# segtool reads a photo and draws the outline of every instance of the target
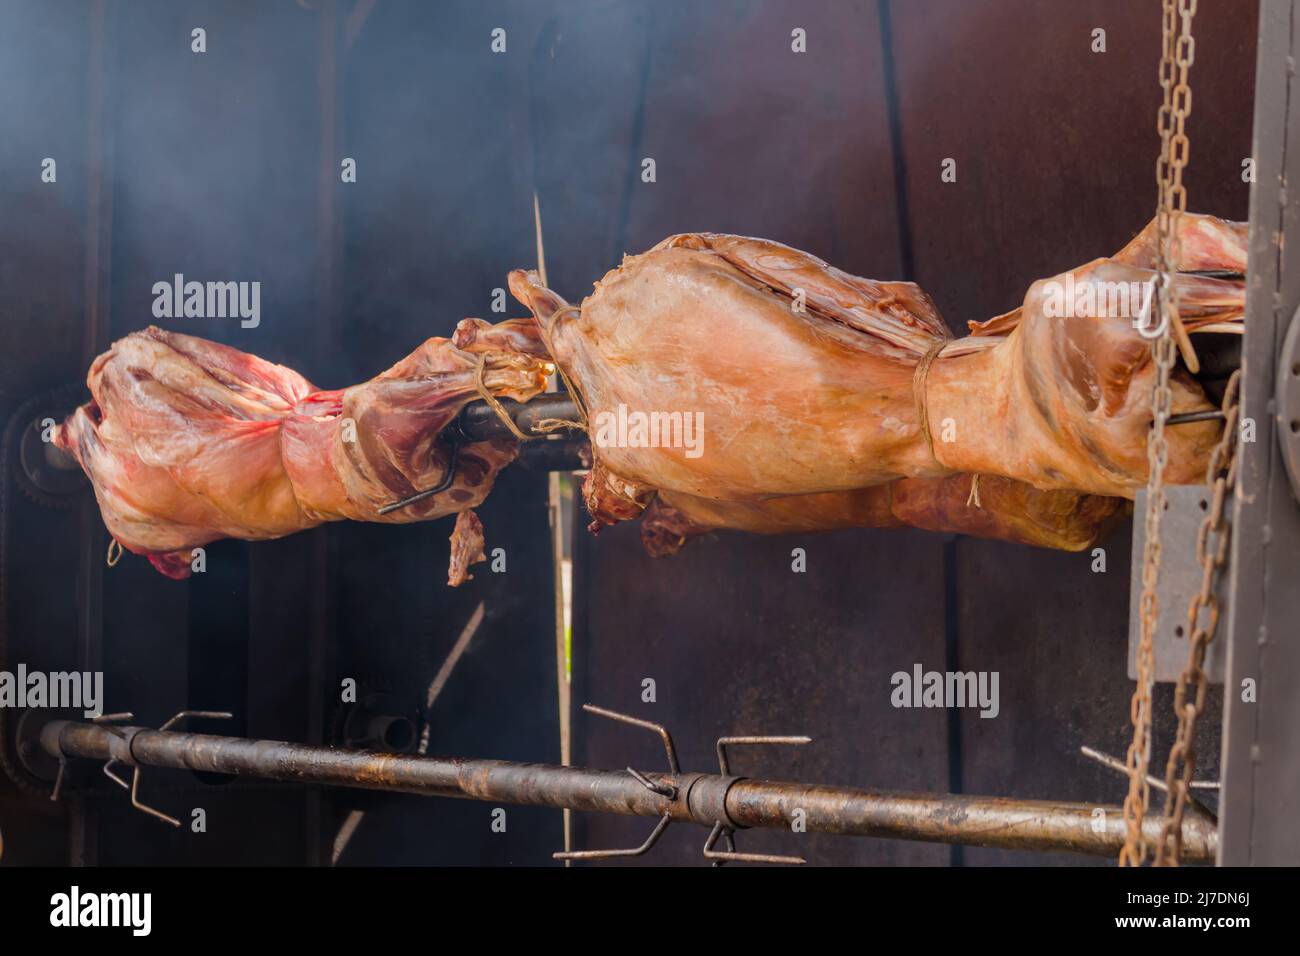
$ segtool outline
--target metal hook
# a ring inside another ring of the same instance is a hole
[[[676,788],[669,784],[656,784],[645,776],[631,767],[626,767],[627,772],[650,791],[670,799],[675,799],[677,791]]]
[[[178,722],[184,719],[190,718],[233,719],[233,713],[222,711],[182,710],[169,719],[157,729],[161,731],[167,731]]]
[[[666,812],[640,847],[629,849],[571,851],[555,852],[552,857],[557,860],[601,859],[616,858],[637,857],[645,854],[656,844],[671,822],[671,816]]]
[[[66,756],[59,755],[59,766],[50,800],[55,803],[60,799],[61,791],[66,769]]]
[[[807,861],[801,857],[735,852],[734,847],[734,830],[719,822],[714,826],[703,848],[704,857],[714,861],[714,866],[719,866],[726,862],[748,862],[795,865],[804,865]],[[726,851],[713,850],[720,836],[725,835],[730,849]]]
[[[125,740],[126,736],[118,729],[112,726],[111,723],[134,719],[133,712],[120,712],[116,713],[99,715],[91,718],[91,723],[102,725],[109,732],[121,740]],[[130,789],[125,781],[112,772],[111,768],[118,762],[117,758],[110,758],[102,769],[106,776],[125,789]],[[59,771],[52,800],[57,799],[61,789],[65,766],[65,760],[61,758]]]
[[[450,443],[450,454],[445,475],[438,485],[432,488],[415,493],[398,501],[384,506],[378,509],[377,514],[382,516],[390,513],[431,497],[444,491],[451,487],[455,480],[461,444],[459,439],[454,438]]]
[[[662,725],[609,710],[588,703],[583,705],[583,710],[589,713],[604,717],[655,732],[660,736],[664,744],[670,771],[674,774],[680,774],[680,768],[672,737],[668,730]]]
[[[1219,786],[1218,781],[1191,781],[1187,798],[1189,805],[1209,819],[1217,822],[1217,814],[1191,794],[1190,789],[1218,790]],[[1127,774],[1127,766],[1125,762],[1089,746],[1080,746],[1080,752],[1085,756],[1113,770]],[[1168,787],[1165,781],[1147,773],[1147,784],[1162,792],[1167,792]]]
[[[716,747],[720,770],[723,775],[731,775],[725,747],[735,745],[805,745],[812,742],[812,737],[800,735],[797,736],[749,736],[723,737],[718,739]]]

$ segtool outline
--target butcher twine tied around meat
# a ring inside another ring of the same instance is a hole
[[[927,393],[928,374],[933,363],[952,342],[951,338],[935,342],[915,366],[913,378],[913,394],[916,412],[921,430],[932,458],[938,463],[929,423]],[[968,507],[982,508],[979,491],[979,475],[973,473],[967,503]]]
[[[522,432],[499,401],[487,390],[482,381],[484,357],[480,356],[477,387],[480,394],[511,432],[521,440],[534,440],[561,428],[589,431],[589,418],[582,397],[559,363],[555,365],[578,412],[580,421],[551,418],[540,420],[533,427],[535,434],[529,435]],[[937,462],[929,420],[926,392],[929,372],[934,362],[953,340],[946,339],[933,343],[915,366],[913,378],[913,397],[920,428],[932,458]],[[979,474],[973,474],[967,504],[976,508],[982,508],[979,489]],[[581,315],[581,306],[568,305],[553,313],[548,324],[552,325],[565,313]]]
[[[533,434],[526,434],[520,429],[506,410],[485,386],[483,379],[486,357],[486,353],[479,358],[476,383],[476,389],[513,435],[521,441],[536,440],[562,428],[583,431],[589,431],[589,421],[583,400],[560,365],[555,365],[578,412],[580,421],[574,421],[558,418],[541,419],[533,425]],[[580,314],[580,306],[570,305],[556,311],[551,318],[552,323],[562,314],[570,312]]]
[[[579,414],[580,421],[552,418],[542,419],[532,427],[537,434],[527,435],[522,432],[501,404],[485,387],[482,380],[485,357],[480,356],[477,387],[480,394],[511,432],[521,440],[534,440],[562,428],[589,431],[589,419],[583,398],[558,362],[556,367]],[[929,421],[926,391],[929,371],[934,362],[953,340],[945,339],[933,344],[915,366],[913,378],[913,397],[921,431],[932,458],[937,462]],[[967,505],[982,509],[979,490],[979,474],[973,474]],[[566,313],[581,314],[580,306],[568,305],[553,313],[548,324],[552,324]]]

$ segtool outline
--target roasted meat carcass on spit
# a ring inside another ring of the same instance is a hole
[[[467,318],[450,338],[430,338],[390,369],[366,383],[339,390],[318,390],[299,373],[221,344],[152,327],[119,340],[93,363],[87,378],[92,400],[75,411],[56,432],[55,442],[75,456],[91,480],[108,530],[121,547],[146,556],[163,574],[180,579],[190,574],[192,549],[223,537],[253,540],[276,538],[332,520],[411,522],[461,512],[453,537],[450,583],[459,583],[482,554],[482,527],[475,515],[463,516],[486,497],[499,471],[517,456],[515,439],[472,442],[453,449],[439,435],[467,403],[485,393],[525,402],[545,389],[552,366],[531,319],[492,324]],[[446,485],[437,494],[385,515],[380,509],[413,493]]]
[[[1155,272],[1155,228],[1149,227],[1116,255],[1031,286],[1021,309],[971,327],[971,335],[954,341],[929,297],[911,282],[876,282],[848,275],[807,254],[772,242],[715,234],[675,235],[609,273],[579,306],[571,306],[527,271],[511,274],[511,290],[532,310],[551,353],[582,401],[596,461],[583,490],[595,529],[651,511],[643,529],[648,548],[663,554],[708,528],[781,531],[906,524],[1076,549],[1088,546],[1147,479],[1146,445],[1154,370],[1143,315]],[[1246,225],[1186,214],[1181,220],[1177,286],[1183,324],[1189,332],[1239,332],[1243,314]],[[1170,429],[1167,482],[1199,481],[1220,426],[1206,420]],[[1200,384],[1181,366],[1172,380],[1174,413],[1211,408]],[[623,426],[640,416],[640,433]]]
[[[980,504],[974,504],[973,475],[955,475],[944,478],[905,479],[846,492],[830,492],[747,501],[724,501],[660,491],[646,507],[640,526],[643,545],[653,557],[674,554],[693,538],[714,530],[739,530],[766,534],[827,531],[845,528],[913,527],[1070,551],[1086,550],[1129,510],[1124,499],[1062,491],[1040,491],[1027,484],[996,476],[981,476],[976,489]]]
[[[467,318],[450,339],[432,338],[384,374],[346,390],[318,390],[298,373],[226,346],[154,328],[125,337],[95,361],[87,377],[93,399],[64,422],[55,438],[88,472],[113,539],[175,578],[189,574],[192,549],[219,538],[267,539],[339,519],[404,522],[457,513],[449,580],[459,584],[483,553],[483,526],[471,512],[518,450],[514,439],[449,443],[440,436],[467,403],[479,397],[527,401],[543,391],[556,364],[565,375],[592,441],[594,462],[583,489],[594,527],[643,516],[642,537],[652,554],[671,553],[695,535],[717,528],[770,532],[905,525],[1077,550],[1094,542],[1144,482],[1152,366],[1149,345],[1133,315],[1108,307],[1115,289],[1150,289],[1156,239],[1150,226],[1118,254],[1032,286],[1020,309],[971,326],[972,335],[954,341],[930,299],[913,283],[863,280],[775,242],[712,234],[676,235],[608,274],[580,307],[570,306],[529,272],[512,273],[510,288],[535,316],[494,325]],[[1193,333],[1239,331],[1244,302],[1245,226],[1190,214],[1181,218],[1177,285],[1184,328]],[[1220,426],[1205,420],[1171,431],[1168,482],[1198,481]],[[1180,366],[1172,381],[1174,412],[1209,409],[1201,384]],[[391,504],[420,492],[436,492],[393,512]]]

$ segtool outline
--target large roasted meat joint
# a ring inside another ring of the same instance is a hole
[[[1154,369],[1142,311],[1155,276],[1156,234],[1151,225],[1117,254],[1031,286],[1020,309],[972,326],[969,337],[953,340],[928,295],[910,282],[873,282],[844,273],[805,253],[764,240],[709,234],[676,235],[609,273],[577,308],[542,286],[534,273],[514,272],[511,289],[533,311],[551,354],[578,392],[593,428],[594,467],[585,486],[594,528],[645,514],[644,539],[654,553],[673,551],[692,535],[720,527],[773,532],[905,524],[1075,549],[1086,547],[1145,482]],[[1247,227],[1208,216],[1181,218],[1175,281],[1185,331],[1239,335],[1243,314]],[[1170,430],[1168,482],[1199,482],[1220,426],[1207,420]],[[656,416],[696,424],[696,441],[602,441],[597,422]],[[1172,380],[1174,414],[1211,409],[1205,391],[1185,367]]]
[[[105,522],[117,542],[175,578],[188,574],[191,550],[220,537],[266,540],[334,520],[411,521],[462,513],[453,540],[452,584],[481,549],[482,528],[471,512],[519,450],[516,437],[456,445],[439,437],[467,405],[481,398],[505,416],[499,397],[526,403],[544,390],[558,365],[595,456],[584,487],[593,528],[640,517],[647,551],[670,555],[692,537],[718,528],[770,533],[905,525],[1073,550],[1085,549],[1107,529],[1146,480],[1153,374],[1148,332],[1157,240],[1150,226],[1118,253],[1031,286],[1020,309],[971,326],[969,336],[954,340],[930,298],[913,283],[863,280],[777,242],[714,234],[675,235],[609,273],[579,306],[571,305],[530,272],[514,271],[509,287],[533,315],[495,325],[467,318],[450,339],[430,339],[386,372],[350,389],[319,390],[296,372],[215,343],[152,327],[124,338],[96,360],[87,379],[93,399],[70,416],[56,437],[92,479]],[[1180,219],[1176,290],[1183,331],[1196,336],[1239,334],[1244,310],[1245,225],[1190,214]],[[1199,481],[1221,426],[1207,419],[1170,430],[1168,482]],[[1180,365],[1171,380],[1174,414],[1213,407],[1191,369]],[[435,492],[397,511],[388,506],[430,489]]]

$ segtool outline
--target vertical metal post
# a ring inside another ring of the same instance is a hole
[[[319,363],[320,368],[329,353],[339,347],[337,312],[341,243],[338,212],[339,163],[338,136],[339,110],[339,52],[341,33],[336,0],[323,0],[320,7],[318,75],[320,164],[317,201],[317,238],[316,263]],[[335,642],[332,536],[328,528],[317,529],[310,557],[312,580],[318,583],[311,596],[307,654],[309,709],[308,716],[308,741],[314,744],[324,743],[328,696],[334,689],[326,685],[332,677]],[[304,822],[308,865],[330,866],[333,840],[327,812],[328,796],[316,790],[307,795]]]
[[[1290,487],[1277,443],[1274,398],[1280,345],[1300,301],[1300,207],[1288,200],[1289,189],[1300,188],[1300,86],[1296,78],[1297,32],[1300,28],[1300,0],[1263,0],[1260,13],[1253,146],[1256,176],[1250,202],[1251,232],[1246,327],[1243,354],[1243,424],[1255,426],[1255,439],[1241,443],[1240,479],[1235,501],[1229,589],[1219,862],[1224,865],[1300,865],[1300,788],[1295,785],[1300,752],[1300,510]]]
[[[106,349],[110,336],[111,268],[113,205],[113,160],[112,83],[116,49],[114,25],[118,13],[106,0],[96,0],[90,9],[86,107],[87,143],[86,215],[83,302],[83,366],[89,368],[95,357]],[[96,501],[89,497],[81,503],[79,518],[79,572],[77,581],[78,621],[77,648],[82,670],[103,670],[103,582],[107,541]],[[69,862],[73,865],[93,865],[98,861],[97,820],[90,801],[78,797],[70,802]]]

